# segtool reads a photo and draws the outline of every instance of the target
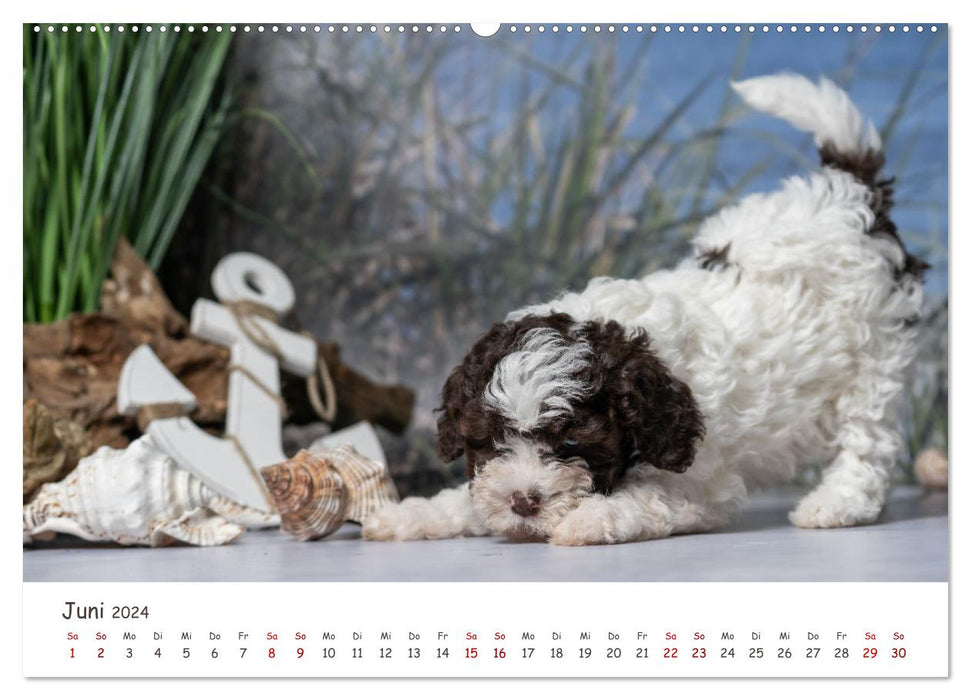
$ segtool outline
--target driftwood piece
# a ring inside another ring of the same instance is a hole
[[[101,308],[104,313],[120,318],[128,328],[142,331],[151,336],[162,334],[166,336],[180,338],[187,334],[189,326],[186,318],[174,309],[153,272],[137,253],[125,237],[120,236],[110,266],[110,277],[103,283],[101,297]]]
[[[162,361],[197,396],[198,406],[191,416],[201,425],[218,423],[224,420],[226,409],[227,370],[230,356],[227,349],[189,337],[178,340],[162,335],[148,336],[144,329],[131,329],[121,318],[100,313],[76,314],[53,324],[25,324],[23,328],[25,398],[34,398],[46,406],[55,417],[74,421],[89,431],[95,444],[123,448],[130,442],[127,434],[136,427],[134,419],[118,414],[116,399],[117,386],[122,366],[130,353],[142,342],[148,342]]]
[[[97,444],[123,448],[129,441],[123,435],[128,421],[118,416],[114,400],[120,367],[127,355],[137,344],[118,320],[101,314],[76,314],[53,324],[23,324],[23,362],[25,399],[34,398],[46,407],[57,418],[76,422],[91,433],[92,440]]]
[[[338,344],[318,341],[318,352],[325,360],[335,385],[337,402],[337,412],[333,428],[339,429],[364,420],[380,425],[395,433],[402,433],[410,423],[415,396],[410,388],[400,385],[385,385],[374,382],[342,362]],[[304,424],[321,420],[309,401],[304,378],[284,374],[282,385],[282,393],[289,409],[289,422]]]
[[[118,246],[102,295],[103,313],[76,314],[52,324],[23,324],[24,400],[33,398],[45,406],[56,419],[71,420],[89,432],[93,444],[123,448],[136,433],[135,419],[118,414],[116,395],[118,379],[126,358],[139,344],[148,343],[160,359],[197,398],[198,406],[190,417],[204,429],[214,430],[224,423],[227,406],[229,349],[187,335],[187,320],[175,311],[149,268],[125,241]],[[377,384],[342,362],[337,344],[317,343],[335,384],[338,408],[334,428],[367,420],[399,433],[410,423],[414,394],[408,387]],[[291,419],[301,424],[318,420],[306,396],[305,379],[283,376],[284,396],[291,410]]]
[[[45,407],[32,399],[23,404],[23,503],[27,502],[43,483],[59,481],[76,467],[79,461],[93,451],[92,443],[86,431],[77,424],[66,420],[56,420]]]

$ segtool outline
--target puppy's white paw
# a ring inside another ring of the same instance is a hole
[[[821,487],[804,497],[790,513],[789,518],[793,524],[803,528],[828,528],[847,527],[871,523],[877,520],[882,509],[882,503],[864,494]]]
[[[396,535],[400,519],[397,516],[399,509],[399,504],[391,504],[373,512],[365,517],[362,523],[362,537],[367,540],[384,541],[399,539]]]
[[[578,507],[565,516],[561,522],[554,528],[549,541],[553,544],[567,546],[575,546],[605,544],[610,544],[618,542],[616,534],[616,517],[602,499],[586,499]]]
[[[409,498],[400,503],[390,504],[368,515],[362,524],[362,537],[367,540],[386,541],[396,541],[430,539],[439,539],[456,535],[443,521],[442,515],[429,505],[427,499]]]

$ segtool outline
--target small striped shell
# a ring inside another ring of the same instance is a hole
[[[929,448],[921,451],[916,457],[914,468],[916,477],[919,483],[928,488],[948,490],[948,457],[943,451],[933,448]]]
[[[343,522],[346,499],[340,475],[332,469],[327,460],[302,449],[293,457],[283,462],[263,468],[261,472],[273,505],[280,513],[281,529],[304,541],[325,537],[339,528]]]
[[[325,459],[341,477],[346,495],[346,504],[343,516],[345,520],[360,523],[365,516],[385,505],[398,502],[400,498],[384,464],[363,457],[351,445],[344,445],[324,451],[315,451],[314,454]]]
[[[349,445],[343,445],[336,448],[316,448],[312,450],[302,450],[285,462],[263,468],[261,472],[274,506],[280,513],[281,529],[305,541],[324,537],[334,532],[346,521],[361,522],[366,515],[384,505],[397,502],[399,497],[386,468],[382,463],[365,458]]]

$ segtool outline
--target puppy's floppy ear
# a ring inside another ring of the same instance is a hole
[[[450,462],[461,456],[464,452],[464,440],[459,427],[463,409],[466,401],[463,385],[465,382],[467,362],[453,369],[446,381],[442,391],[442,403],[437,421],[438,434],[437,443],[437,451],[440,458],[446,462]]]
[[[511,324],[497,323],[474,344],[459,366],[455,367],[445,382],[442,392],[442,405],[437,409],[439,416],[437,421],[438,431],[437,451],[443,461],[450,462],[461,456],[465,450],[465,425],[472,402],[481,401],[481,394],[496,364],[507,350],[512,339]]]
[[[677,379],[650,348],[650,339],[644,331],[629,336],[622,326],[612,321],[600,326],[592,335],[596,337],[595,347],[600,351],[605,386],[614,417],[631,440],[629,459],[631,463],[646,462],[660,469],[683,473],[693,462],[697,445],[705,433],[703,418],[688,385]]]

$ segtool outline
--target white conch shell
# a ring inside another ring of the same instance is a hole
[[[278,516],[254,512],[216,494],[195,476],[177,466],[174,460],[159,449],[149,436],[144,436],[124,450],[103,447],[80,462],[76,469],[60,482],[44,485],[23,510],[24,541],[52,538],[55,533],[65,533],[93,541],[112,541],[127,545],[163,546],[177,542],[199,545],[220,545],[236,540],[245,530],[240,522],[265,526]]]

